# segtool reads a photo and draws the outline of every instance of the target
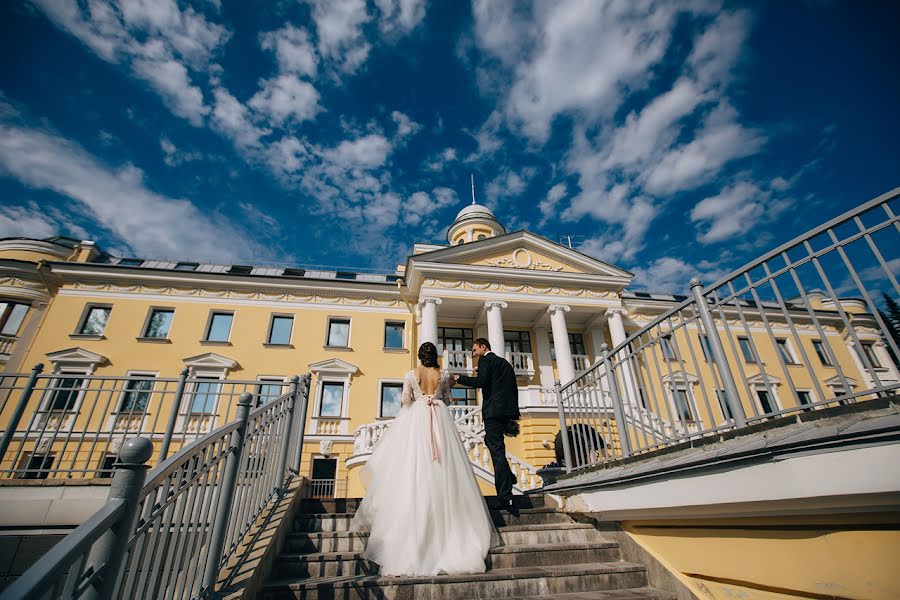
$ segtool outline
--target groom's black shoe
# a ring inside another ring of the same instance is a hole
[[[506,511],[511,515],[517,517],[520,515],[519,509],[515,505],[514,501],[510,500],[505,507]]]

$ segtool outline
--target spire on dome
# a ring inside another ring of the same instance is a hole
[[[470,204],[474,205],[476,204],[475,195],[474,178],[474,174],[471,174],[471,185],[472,199],[472,203]]]

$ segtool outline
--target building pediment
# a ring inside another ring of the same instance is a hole
[[[766,385],[767,382],[770,385],[781,385],[781,379],[770,374],[766,373],[765,376],[761,371],[747,378],[748,384],[753,385]]]
[[[236,368],[239,364],[236,360],[211,352],[183,359],[185,365],[193,369],[217,369],[228,370]]]
[[[322,373],[337,374],[352,375],[358,372],[358,367],[340,359],[335,358],[331,358],[325,360],[309,364],[308,367],[313,373]]]
[[[54,364],[62,366],[74,365],[95,366],[106,363],[109,360],[104,356],[79,347],[46,353],[47,358]]]
[[[844,384],[840,376],[835,375],[830,378],[825,380],[825,384],[830,387],[834,387],[843,388]],[[854,378],[846,377],[845,378],[850,387],[853,388],[857,387],[857,382]]]
[[[695,384],[699,383],[699,379],[695,375],[679,370],[680,371],[675,371],[662,377],[662,380],[670,385],[681,384],[685,385],[690,384]]]

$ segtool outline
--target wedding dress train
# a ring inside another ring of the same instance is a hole
[[[382,575],[428,575],[485,572],[485,555],[498,540],[486,504],[475,478],[470,462],[445,401],[450,400],[450,376],[442,371],[439,386],[434,395],[423,395],[413,370],[404,377],[400,411],[376,445],[360,476],[366,491],[352,524],[352,531],[370,531],[364,557],[380,565]]]

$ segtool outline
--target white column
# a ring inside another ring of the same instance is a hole
[[[499,356],[505,356],[505,346],[502,316],[502,310],[508,307],[507,303],[502,301],[487,301],[485,305],[487,315],[488,337],[492,350]]]
[[[427,341],[431,342],[437,345],[438,337],[437,306],[443,302],[438,298],[426,298],[421,301],[421,323],[419,329],[419,341],[418,345],[420,345]],[[414,350],[418,351],[418,347]]]
[[[554,384],[554,377],[549,340],[549,330],[545,327],[535,327],[534,331],[536,339],[536,348],[537,352],[538,368],[540,376],[541,386],[545,388],[551,388]]]
[[[621,364],[621,372],[618,380],[620,385],[624,385],[625,390],[619,390],[624,392],[624,401],[635,406],[640,406],[639,396],[635,387],[634,378],[632,374],[630,361],[626,361]],[[610,350],[625,341],[627,336],[625,332],[622,316],[624,313],[624,309],[610,309],[608,320],[612,342]]]
[[[592,325],[588,330],[588,336],[590,340],[594,355],[594,361],[595,363],[602,357],[600,356],[601,350],[601,346],[605,343],[609,345],[601,324]]]
[[[552,332],[556,354],[556,361],[560,382],[564,385],[575,378],[575,370],[568,335],[565,317],[565,313],[570,311],[570,307],[563,305],[551,305],[548,310],[550,316]]]

